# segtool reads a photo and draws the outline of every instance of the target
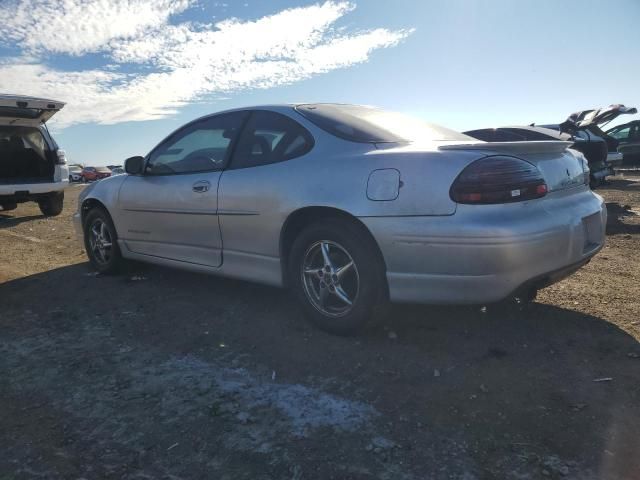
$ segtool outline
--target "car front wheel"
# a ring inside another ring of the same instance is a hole
[[[320,328],[331,333],[342,335],[350,335],[362,330],[372,322],[388,303],[388,299],[383,263],[374,241],[363,228],[351,221],[339,219],[331,219],[310,226],[302,231],[292,246],[289,265],[291,285],[312,322]]]
[[[109,216],[106,211],[100,208],[95,208],[87,214],[84,225],[84,232],[85,250],[92,266],[99,272],[104,274],[108,274],[117,272],[121,264],[122,260],[121,254],[118,246],[115,228]]]

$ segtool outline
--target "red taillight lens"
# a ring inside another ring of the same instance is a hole
[[[532,163],[513,157],[497,156],[483,158],[472,163],[463,170],[454,182],[450,190],[450,196],[456,203],[473,204],[495,204],[521,201],[543,197],[547,194],[547,186],[541,172]]]

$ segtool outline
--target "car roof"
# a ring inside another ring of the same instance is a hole
[[[372,108],[376,108],[375,106],[362,104],[357,104],[334,102],[294,102],[290,103],[284,103],[262,104],[239,107],[213,112],[199,118],[205,118],[209,116],[224,113],[241,111],[262,110],[270,110],[275,111],[290,110],[303,105],[321,105],[344,106],[359,106]]]

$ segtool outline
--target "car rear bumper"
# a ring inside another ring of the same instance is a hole
[[[59,181],[55,182],[32,183],[0,185],[0,196],[27,196],[62,191],[68,186],[68,177]]]
[[[619,167],[622,165],[623,161],[623,154],[619,152],[609,152],[607,156],[606,164],[611,167]]]
[[[602,199],[584,186],[580,192],[575,189],[553,193],[540,200],[502,205],[459,205],[454,215],[438,217],[390,217],[362,218],[378,242],[387,266],[387,277],[391,300],[401,302],[452,304],[469,304],[488,303],[502,300],[524,288],[540,288],[563,278],[584,264],[604,246],[606,218],[606,208]]]

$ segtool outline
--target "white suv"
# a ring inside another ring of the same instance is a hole
[[[45,216],[54,216],[60,214],[63,207],[64,189],[68,184],[69,173],[66,164],[64,151],[60,150],[45,126],[45,122],[64,106],[64,102],[23,96],[0,94],[0,211],[14,210],[19,202],[36,201]]]

